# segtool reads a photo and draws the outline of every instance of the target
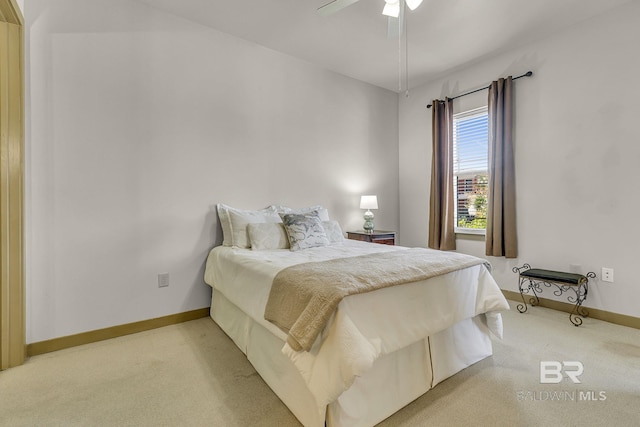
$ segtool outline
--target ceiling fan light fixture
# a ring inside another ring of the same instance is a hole
[[[400,0],[385,0],[385,5],[382,14],[386,16],[397,18],[399,17],[400,11]]]
[[[413,11],[414,10],[418,7],[419,7],[423,0],[405,0],[407,5],[409,8],[409,9]]]

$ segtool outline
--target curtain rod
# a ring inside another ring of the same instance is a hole
[[[484,90],[489,89],[491,85],[487,85],[489,86],[484,87],[453,97],[449,98],[451,100],[459,98],[468,95]],[[529,77],[533,75],[533,71],[528,71],[528,72],[519,76],[513,78],[512,80],[516,80],[523,77]],[[427,108],[431,108],[433,104],[429,104],[425,107]]]

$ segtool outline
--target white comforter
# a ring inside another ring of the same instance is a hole
[[[285,343],[282,350],[297,367],[315,398],[319,413],[324,416],[325,407],[351,386],[356,377],[363,375],[378,358],[443,330],[462,320],[485,313],[490,330],[498,337],[502,337],[502,319],[497,311],[510,309],[496,282],[482,264],[422,281],[347,297],[340,303],[336,312],[309,352],[296,352]],[[284,250],[255,251],[228,247],[216,247],[209,253],[205,273],[205,281],[260,324],[285,341],[287,335],[274,325],[264,319],[264,311],[273,279],[281,269],[298,263],[361,255],[376,252],[402,250],[407,248],[347,240],[342,243],[295,252]]]

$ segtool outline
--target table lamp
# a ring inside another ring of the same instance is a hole
[[[368,233],[373,233],[374,227],[373,218],[374,220],[374,215],[371,211],[371,209],[378,209],[377,195],[361,195],[360,208],[363,209],[367,209],[364,215],[364,221],[363,229]]]

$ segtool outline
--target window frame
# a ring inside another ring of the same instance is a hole
[[[458,202],[459,202],[457,189],[458,181],[458,174],[456,164],[456,154],[454,154],[454,159],[453,187],[455,200],[454,201],[454,234],[485,236],[486,234],[486,228],[472,228],[458,227]],[[468,119],[484,115],[488,117],[488,106],[485,105],[480,107],[463,111],[453,115],[453,141],[452,141],[454,153],[458,150],[457,146],[456,129],[456,121],[463,119]],[[487,154],[486,152],[487,164],[486,173],[488,178],[488,128],[487,131]],[[459,175],[464,177],[464,173]]]

